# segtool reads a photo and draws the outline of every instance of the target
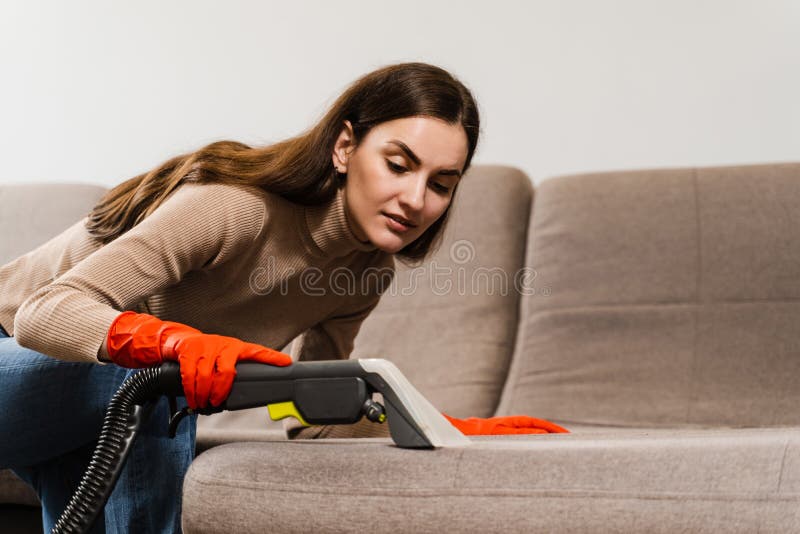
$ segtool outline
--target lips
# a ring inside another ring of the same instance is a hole
[[[406,226],[411,227],[415,227],[418,226],[409,220],[401,216],[395,214],[387,213],[384,212],[384,215],[391,218],[396,221],[405,225]]]

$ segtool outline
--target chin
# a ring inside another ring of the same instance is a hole
[[[404,243],[398,244],[389,244],[385,245],[383,244],[375,243],[376,247],[386,253],[395,254],[401,250],[405,245]]]
[[[400,239],[395,235],[393,234],[389,236],[381,236],[381,238],[371,240],[374,245],[379,249],[385,252],[393,254],[398,252],[408,244],[404,240]]]

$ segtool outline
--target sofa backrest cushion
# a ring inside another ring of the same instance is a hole
[[[0,266],[32,250],[58,234],[87,215],[106,191],[103,186],[85,184],[47,183],[37,184],[18,184],[0,185],[0,230],[3,234],[0,244]]]
[[[779,425],[800,423],[800,236],[800,164],[796,163],[632,171],[563,176],[542,181],[536,192],[526,262],[535,272],[535,291],[522,297],[519,340],[499,413],[526,413],[567,423],[651,426]]]
[[[423,395],[439,409],[455,417],[488,416],[494,413],[507,372],[517,328],[519,295],[515,288],[515,275],[522,268],[533,186],[529,178],[518,169],[496,165],[475,165],[465,174],[458,188],[441,246],[431,258],[420,267],[407,267],[396,259],[396,277],[376,307],[364,322],[355,341],[354,358],[373,357],[390,359]]]

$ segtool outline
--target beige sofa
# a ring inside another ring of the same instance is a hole
[[[436,407],[456,417],[525,414],[551,419],[574,431],[569,435],[473,437],[470,448],[427,451],[398,449],[389,438],[286,440],[279,424],[268,423],[265,408],[220,414],[199,420],[197,456],[184,483],[183,526],[185,533],[248,532],[797,532],[800,522],[800,249],[800,162],[724,167],[658,169],[560,176],[543,180],[535,189],[522,171],[504,166],[475,166],[464,178],[445,241],[433,261],[415,270],[399,266],[395,283],[359,332],[353,357],[390,358]],[[0,244],[0,262],[22,253],[80,217],[102,190],[93,186],[0,186],[0,224],[13,239]],[[36,505],[35,495],[5,472],[0,491],[4,524],[25,505]]]

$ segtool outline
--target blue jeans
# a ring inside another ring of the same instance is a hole
[[[111,363],[105,365],[61,361],[22,347],[0,327],[0,464],[0,468],[9,468],[35,489],[42,503],[42,518],[45,532],[50,532],[77,486],[89,462],[101,429],[107,404],[123,381],[138,370],[124,368]],[[168,400],[163,396],[138,434],[104,510],[95,523],[92,533],[179,533],[183,477],[195,455],[196,414],[181,420],[175,439],[168,438]],[[178,398],[178,410],[186,404],[184,398]]]

